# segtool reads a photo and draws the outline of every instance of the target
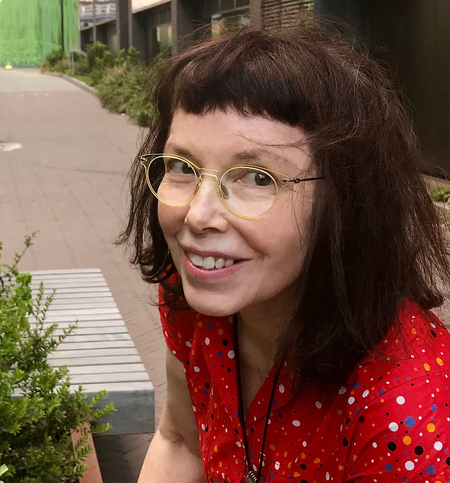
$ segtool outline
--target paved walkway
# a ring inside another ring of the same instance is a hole
[[[159,421],[165,395],[165,369],[164,364],[165,346],[161,332],[156,308],[148,304],[155,299],[155,289],[147,286],[127,263],[122,248],[114,246],[113,241],[120,231],[125,215],[128,186],[126,180],[127,172],[137,152],[140,129],[128,122],[127,117],[108,113],[94,96],[60,78],[43,75],[33,70],[0,71],[0,143],[19,143],[23,148],[7,152],[0,151],[0,238],[4,243],[2,262],[10,262],[15,251],[22,251],[24,235],[40,230],[33,246],[20,264],[21,270],[45,270],[67,268],[101,268],[155,388],[156,417]]]

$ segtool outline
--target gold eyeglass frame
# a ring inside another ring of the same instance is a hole
[[[203,181],[203,176],[212,176],[216,181],[215,185],[217,194],[222,204],[229,212],[238,217],[243,219],[250,220],[259,218],[269,212],[273,207],[278,199],[281,189],[285,187],[290,183],[297,184],[301,182],[325,179],[325,176],[305,178],[291,178],[286,174],[265,168],[252,165],[237,165],[229,167],[220,175],[221,171],[207,168],[200,168],[191,161],[184,157],[179,155],[159,154],[145,154],[138,157],[139,161],[145,170],[146,180],[149,187],[153,195],[160,201],[166,205],[174,207],[181,207],[186,205],[194,199]],[[237,168],[255,170],[267,175],[273,180],[276,188],[276,196],[270,208],[260,215],[254,216],[248,216],[237,213],[226,204],[221,187],[224,176],[230,171]],[[170,158],[185,162],[192,168],[196,178],[196,187],[194,192],[189,199],[181,203],[170,203],[161,199],[152,187],[149,177],[149,168],[151,163],[157,158]],[[285,179],[279,180],[283,183],[281,187],[274,176],[275,174]],[[149,161],[148,162],[148,158],[153,158]]]

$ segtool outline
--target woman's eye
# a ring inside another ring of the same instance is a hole
[[[254,172],[249,172],[246,177],[248,182],[252,185],[260,187],[264,187],[269,186],[273,183],[273,179],[267,174],[262,172],[256,171]]]
[[[172,160],[167,166],[167,171],[175,172],[177,173],[190,175],[194,173],[193,170],[190,165],[182,161],[178,160]]]

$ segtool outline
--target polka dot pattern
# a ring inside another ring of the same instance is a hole
[[[414,303],[406,303],[400,313],[402,335],[394,325],[376,351],[359,362],[346,384],[338,389],[333,397],[326,398],[312,387],[305,387],[297,398],[292,397],[292,372],[288,366],[282,368],[270,416],[261,483],[319,483],[327,481],[346,483],[412,483],[416,482],[445,483],[450,479],[450,334],[432,312],[423,311]],[[174,317],[168,318],[167,308],[160,307],[163,331],[168,347],[184,365],[195,416],[199,430],[201,454],[207,483],[240,483],[245,476],[245,452],[237,398],[236,369],[232,332],[232,318],[218,318],[203,316],[192,311],[176,313]],[[251,466],[258,465],[266,411],[272,385],[273,369],[252,402],[245,419]]]

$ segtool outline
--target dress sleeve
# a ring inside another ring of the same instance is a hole
[[[357,420],[350,445],[345,483],[372,483],[376,481],[380,483],[415,482],[444,483],[450,479],[450,442],[449,438],[450,422],[450,411],[443,392],[444,375],[439,373],[413,380],[381,395],[356,416]]]
[[[192,343],[194,328],[194,316],[192,310],[179,312],[171,310],[166,305],[161,305],[163,302],[163,289],[159,285],[159,310],[162,329],[166,344],[173,354],[185,365],[189,362],[190,348],[192,347]]]

